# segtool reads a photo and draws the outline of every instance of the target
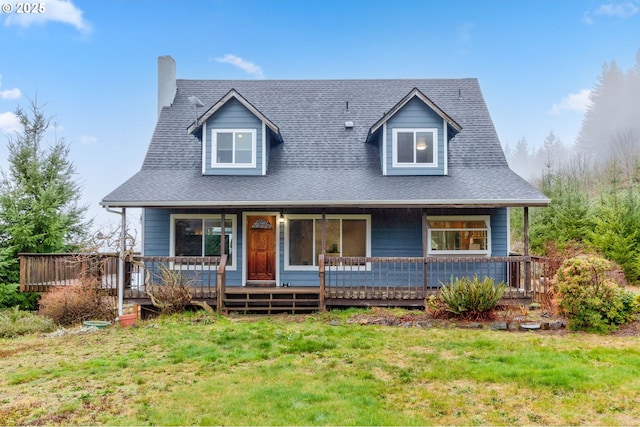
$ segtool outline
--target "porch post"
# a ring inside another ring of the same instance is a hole
[[[320,281],[319,298],[319,307],[320,311],[326,311],[325,294],[325,258],[322,253],[319,257],[319,277]]]
[[[220,252],[220,256],[224,255],[226,254],[225,249],[225,214],[224,209],[221,213],[221,241],[220,246],[221,244]]]
[[[524,208],[524,266],[525,282],[524,284],[525,288],[525,292],[531,291],[531,259],[529,249],[529,211],[527,205]]]
[[[326,249],[326,211],[324,208],[322,211],[322,251],[322,255],[325,255]]]
[[[321,254],[318,261],[319,266],[320,284],[320,290],[319,303],[321,311],[326,311],[325,298],[325,263],[326,241],[326,211],[324,208],[322,211],[322,249]]]
[[[118,316],[121,316],[123,313],[123,295],[124,291],[125,265],[124,261],[126,249],[126,210],[123,206],[121,216],[121,223],[119,252],[118,269]]]
[[[222,311],[223,299],[226,292],[226,272],[221,275],[219,271],[216,277],[217,281],[216,292],[216,308],[219,313]],[[227,260],[225,246],[226,248],[225,241],[226,236],[225,233],[226,229],[225,218],[225,212],[223,209],[221,212],[221,231],[220,248],[220,252],[221,262],[224,258],[224,268],[226,271],[226,264]]]
[[[426,287],[427,265],[426,266],[427,248],[428,243],[427,240],[428,236],[427,231],[427,227],[426,212],[424,208],[421,209],[422,233],[422,257],[424,258],[422,263],[423,265],[423,277],[422,281],[423,291],[423,296],[426,291]]]

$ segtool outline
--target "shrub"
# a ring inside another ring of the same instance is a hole
[[[28,311],[21,311],[17,306],[10,309],[0,311],[0,338],[9,338],[32,333],[43,332],[49,332],[55,329],[55,323],[50,319]]]
[[[151,284],[146,287],[146,293],[150,298],[153,305],[159,309],[162,314],[172,314],[184,311],[191,302],[192,298],[191,289],[192,281],[180,271],[173,270],[163,264],[159,269],[158,280],[161,284]]]
[[[639,299],[632,293],[620,287],[607,276],[613,264],[603,258],[592,255],[582,255],[566,260],[555,275],[554,291],[558,307],[568,318],[569,329],[605,333],[613,331],[620,325],[637,319],[638,312],[640,308]]]
[[[46,293],[41,297],[39,310],[40,314],[48,317],[58,324],[63,326],[76,324],[88,320],[101,320],[112,321],[115,317],[115,301],[113,297],[107,297],[101,288],[101,284],[98,279],[91,277],[85,277],[77,284],[60,286]]]
[[[14,307],[16,306],[23,310],[36,310],[38,306],[39,293],[30,292],[19,292],[19,284],[0,284],[0,309]]]
[[[506,289],[506,284],[502,282],[496,285],[492,279],[487,277],[480,281],[475,275],[473,278],[465,277],[453,279],[450,284],[441,286],[439,297],[445,306],[444,310],[456,316],[477,320],[491,317],[491,312],[498,303],[504,294]]]

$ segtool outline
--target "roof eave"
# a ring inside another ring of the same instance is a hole
[[[213,207],[309,207],[317,206],[334,207],[369,207],[373,208],[396,207],[432,207],[436,208],[451,207],[461,208],[466,207],[544,207],[550,204],[550,199],[495,199],[461,200],[451,199],[411,200],[327,200],[293,201],[280,200],[270,201],[101,201],[100,205],[105,208],[143,208],[147,207],[151,208],[190,207],[194,208]]]

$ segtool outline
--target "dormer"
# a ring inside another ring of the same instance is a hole
[[[271,146],[282,142],[279,129],[274,123],[265,116],[245,98],[234,89],[230,91],[208,109],[188,128],[188,132],[199,138],[202,143],[202,175],[266,175]]]
[[[383,175],[448,175],[448,161],[447,157],[449,140],[462,130],[461,126],[418,89],[416,87],[370,128],[367,142],[377,143],[380,150],[380,159]]]

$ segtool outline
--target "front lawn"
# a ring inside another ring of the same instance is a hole
[[[578,333],[513,332],[437,327],[413,327],[361,325],[347,320],[363,312],[353,310],[305,316],[223,317],[194,313],[141,322],[134,328],[113,327],[92,333],[39,335],[0,340],[0,425],[20,424],[205,425],[529,425],[636,425],[640,423],[640,338],[606,336]]]

